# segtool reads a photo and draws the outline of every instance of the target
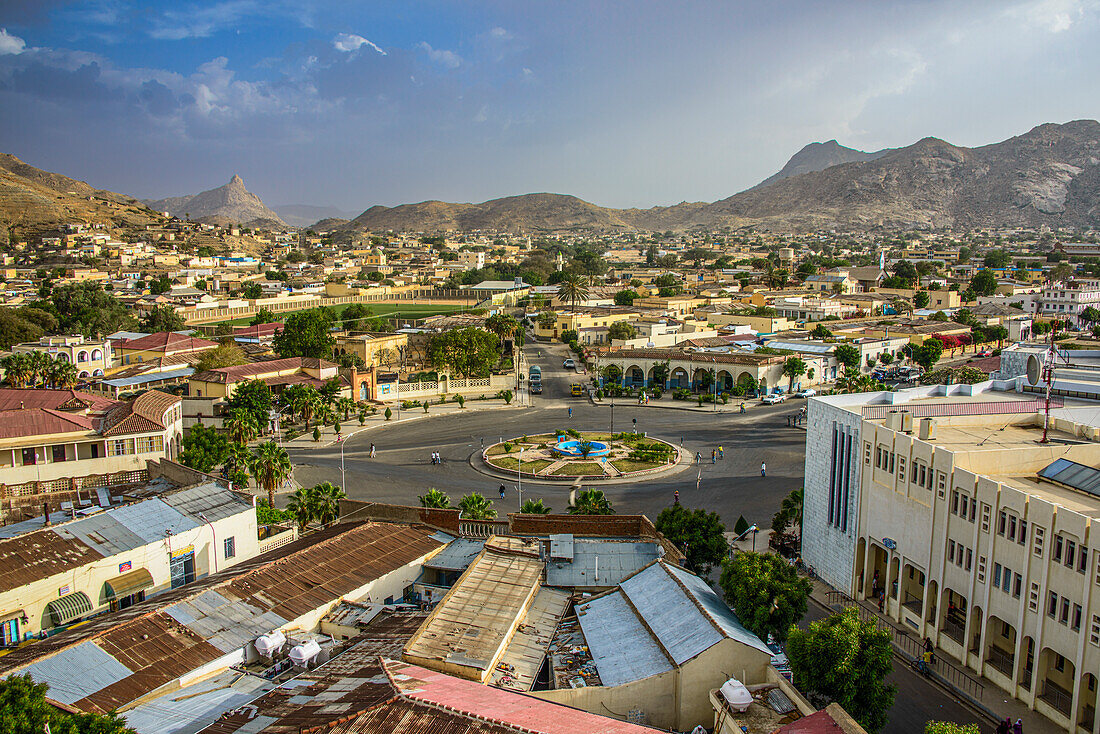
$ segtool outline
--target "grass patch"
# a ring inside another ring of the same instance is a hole
[[[398,302],[366,302],[362,304],[372,310],[372,315],[377,317],[417,319],[440,314],[450,314],[466,310],[466,306],[462,304],[413,304]],[[220,322],[236,326],[248,325],[253,317],[243,317],[243,318]],[[276,312],[276,319],[280,321],[288,315],[298,311]],[[342,304],[333,308],[339,313],[352,304]]]
[[[507,453],[503,444],[498,444],[490,447],[486,452],[488,456],[494,456],[502,454]],[[519,447],[514,445],[511,448],[512,451],[517,451]]]
[[[661,463],[643,462],[636,461],[629,459],[619,459],[610,461],[610,464],[624,474],[634,472],[665,466],[666,465]]]
[[[567,476],[600,475],[604,474],[602,467],[598,462],[571,462],[564,465],[553,472],[554,475]]]
[[[538,473],[542,471],[552,463],[551,461],[540,459],[539,460],[523,461],[522,468],[525,473]],[[513,457],[504,457],[490,462],[494,466],[498,468],[510,471],[514,471],[519,467],[519,463],[517,459]]]

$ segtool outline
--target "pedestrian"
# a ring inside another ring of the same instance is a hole
[[[1002,721],[1000,721],[996,729],[996,734],[1010,734],[1011,730],[1011,719],[1007,717]]]
[[[714,464],[716,463],[717,453],[716,449],[712,449],[712,459],[711,463]]]
[[[697,451],[695,459],[695,462],[697,465],[701,463],[702,456],[700,452]]]
[[[505,493],[506,489],[504,484],[502,483],[501,482],[499,489],[499,497],[502,501],[505,497]]]
[[[724,458],[724,451],[722,446],[720,445],[718,448],[718,457],[720,460]]]
[[[744,402],[740,402],[740,413],[745,413],[746,411]]]
[[[678,505],[679,503],[679,491],[677,490],[675,491],[674,492],[674,504]]]
[[[886,597],[884,588],[880,593],[878,600],[880,614],[883,614],[885,610],[885,599]]]
[[[1023,728],[1022,719],[1018,718],[1013,725],[1012,730],[1013,734],[1023,734]]]
[[[573,411],[572,407],[569,407],[568,410],[568,418],[571,419],[572,417]]]
[[[762,461],[760,469],[761,476],[764,477],[766,476],[766,463]]]
[[[370,448],[369,457],[372,458],[372,459],[376,457],[376,448],[374,443],[371,443]]]

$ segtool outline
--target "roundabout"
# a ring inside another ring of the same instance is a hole
[[[493,444],[481,452],[478,461],[473,462],[475,468],[495,476],[521,477],[530,481],[561,482],[638,479],[673,470],[681,463],[681,451],[668,442],[639,433],[619,433],[581,432],[574,430],[559,430],[554,432],[534,435],[525,435]]]

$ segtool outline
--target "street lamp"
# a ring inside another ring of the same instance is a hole
[[[344,449],[344,442],[342,437],[338,437],[338,442],[340,443],[341,457],[341,489],[346,491],[345,476]]]
[[[519,504],[520,509],[522,510],[523,503],[522,498],[522,459],[524,448],[521,448],[519,452],[518,459],[517,480]]]
[[[755,552],[755,545],[756,535],[758,531],[758,527],[754,524],[747,529],[741,534],[734,539],[734,542],[741,540],[750,532],[753,534],[753,542],[752,551]]]
[[[718,395],[717,380],[717,376],[716,357],[711,359],[713,365],[714,399],[713,403],[714,407],[713,412],[717,412],[717,401]]]

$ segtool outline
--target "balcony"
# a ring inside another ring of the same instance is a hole
[[[1006,676],[1011,677],[1013,673],[1014,661],[1014,653],[1005,651],[995,646],[991,646],[987,658],[987,662],[995,669]]]
[[[946,635],[960,645],[964,645],[965,635],[965,623],[959,620],[950,617],[945,620],[941,629]]]
[[[1044,689],[1039,698],[1067,718],[1069,717],[1072,704],[1072,693],[1048,680],[1044,684]]]

